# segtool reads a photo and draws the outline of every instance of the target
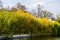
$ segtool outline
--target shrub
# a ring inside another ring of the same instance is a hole
[[[52,30],[53,32],[53,34],[58,35],[60,35],[60,23],[56,21],[54,23],[54,30]]]
[[[38,25],[36,18],[36,17],[33,16],[28,13],[25,13],[21,11],[14,12],[16,13],[12,12],[2,11],[1,13],[0,11],[1,16],[0,14],[0,35],[8,35],[21,34],[25,34],[38,33],[37,25]]]
[[[32,34],[37,35],[43,35],[53,33],[57,34],[55,33],[59,33],[60,25],[58,22],[54,22],[54,24],[51,20],[50,22],[49,19],[45,18],[37,18],[34,16],[33,16],[30,14],[26,12],[26,14],[23,10],[19,10],[14,12],[10,11],[11,12],[5,11],[0,11],[0,35],[6,36],[20,34],[30,34],[34,35]],[[57,31],[55,30],[58,29]]]
[[[41,29],[42,27],[42,32],[45,33],[49,34],[52,33],[52,29],[54,25],[53,24],[53,23],[46,18],[38,18],[38,24],[39,22]]]

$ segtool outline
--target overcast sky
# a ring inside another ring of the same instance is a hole
[[[19,2],[24,5],[26,5],[26,7],[31,8],[31,9],[36,7],[37,5],[38,4],[39,4],[45,9],[54,13],[55,14],[60,13],[60,0],[2,0],[4,6],[7,7],[9,4],[9,6],[13,6],[17,3]]]

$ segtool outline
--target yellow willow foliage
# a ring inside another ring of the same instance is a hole
[[[19,10],[14,14],[17,16],[18,16],[18,20],[17,25],[19,24],[19,26],[25,28],[26,26],[29,30],[32,29],[30,30],[35,30],[35,31],[32,32],[37,32],[37,29],[36,28],[38,27],[35,25],[38,25],[37,20],[37,18],[28,13],[23,12],[25,11]],[[36,26],[36,27],[35,28],[35,26]]]
[[[53,25],[53,23],[46,18],[37,18],[34,16],[33,16],[27,12],[26,14],[23,10],[18,10],[14,12],[1,11],[0,14],[0,31],[1,35],[4,34],[9,35],[13,34],[12,35],[16,34],[20,34],[25,33],[23,34],[27,33],[31,33],[31,34],[35,33],[48,32],[48,31],[51,32],[52,28],[51,28]]]
[[[37,18],[28,13],[26,13],[22,10],[18,10],[16,14],[18,16],[22,17],[23,18],[28,22],[32,21],[30,20],[37,21],[41,26],[46,27],[53,26],[53,23],[46,18]]]
[[[24,17],[26,19],[35,19],[37,18],[28,13],[26,13],[22,10],[18,10],[16,14],[18,16]]]
[[[60,27],[60,23],[56,21],[52,24],[57,25],[57,27]]]
[[[38,22],[37,20],[38,24],[40,24],[39,28],[40,26],[43,30],[43,32],[52,32],[52,28],[54,27],[53,22],[49,21],[49,19],[45,18],[37,18]]]
[[[53,23],[46,18],[38,18],[38,21],[40,24],[41,25],[44,27],[54,26],[53,25]]]

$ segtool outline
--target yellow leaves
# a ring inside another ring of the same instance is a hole
[[[22,10],[18,10],[16,14],[17,16],[24,17],[26,19],[33,19],[36,18],[27,12],[26,14],[23,10]]]
[[[30,15],[32,14],[26,13],[22,10],[18,10],[16,14],[18,16],[22,18],[25,18],[23,19],[27,22],[30,22],[32,20],[36,21],[41,25],[44,27],[53,26],[53,23],[51,21],[50,22],[48,18],[35,18],[37,17]]]
[[[44,27],[48,27],[53,25],[53,23],[46,18],[38,18],[38,22]]]
[[[55,25],[53,26],[60,27],[60,23],[56,21],[53,23]]]
[[[17,10],[17,13],[18,15],[24,13],[24,11],[22,10]]]

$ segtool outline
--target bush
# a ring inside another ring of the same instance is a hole
[[[21,34],[25,34],[38,33],[38,31],[37,26],[38,28],[37,24],[38,25],[36,18],[36,17],[33,16],[28,13],[25,13],[21,11],[22,12],[18,11],[14,13],[14,12],[1,11],[0,14],[1,14],[0,17],[0,35],[10,35]]]
[[[42,30],[42,32],[40,33],[47,34],[51,34],[52,32],[52,28],[54,27],[53,22],[49,21],[49,19],[45,18],[38,18],[38,23],[41,25],[39,26]]]
[[[60,35],[60,22],[59,24],[56,20],[54,23],[54,30],[52,30],[53,32],[53,34],[58,35]]]
[[[9,36],[21,34],[29,34],[34,35],[32,34],[37,35],[46,35],[44,34],[50,35],[50,33],[53,34],[54,33],[56,33],[54,34],[59,33],[60,28],[60,24],[56,22],[53,23],[52,21],[48,21],[50,20],[46,18],[35,18],[37,17],[30,15],[32,14],[26,13],[22,10],[19,10],[14,12],[10,11],[11,12],[5,11],[0,11],[0,35],[5,36]],[[55,30],[58,29],[57,31]]]

